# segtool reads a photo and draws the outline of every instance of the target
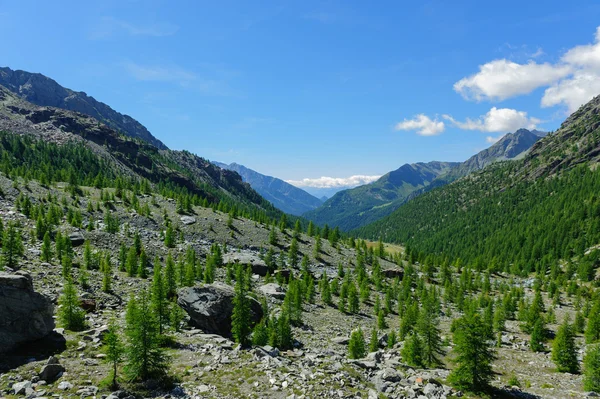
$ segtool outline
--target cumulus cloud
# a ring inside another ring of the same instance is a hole
[[[336,188],[345,187],[349,188],[370,183],[380,178],[382,176],[356,175],[345,178],[328,177],[324,176],[319,178],[305,178],[301,180],[286,180],[286,182],[295,186],[300,187],[327,188]]]
[[[397,123],[395,127],[396,130],[416,131],[418,135],[429,136],[437,135],[441,133],[445,130],[445,126],[444,122],[436,120],[437,118],[433,120],[424,114],[420,114],[409,120],[406,119],[402,122]]]
[[[561,60],[566,63],[575,67],[575,70],[572,76],[554,83],[552,86],[545,90],[541,103],[542,107],[548,107],[562,104],[566,106],[569,112],[573,112],[580,106],[588,101],[600,93],[600,27],[598,27],[596,32],[595,43],[587,45],[578,46],[571,49],[565,53]]]
[[[458,121],[449,115],[443,115],[443,118],[449,121],[455,126],[464,130],[477,130],[482,132],[497,133],[504,133],[516,131],[520,128],[535,129],[541,121],[536,118],[528,116],[526,112],[508,108],[499,108],[493,107],[485,114],[476,119],[467,118],[464,122]]]
[[[546,86],[571,73],[572,68],[567,65],[553,65],[546,63],[541,64],[531,61],[526,64],[520,64],[504,59],[500,59],[481,65],[478,73],[462,79],[454,84],[454,90],[468,100],[502,100],[519,95],[527,94],[539,87]]]
[[[531,60],[526,63],[518,63],[503,59],[494,60],[479,67],[479,72],[460,80],[454,84],[454,90],[468,100],[483,101],[481,100],[500,101],[516,96],[527,94],[540,87],[546,87],[541,103],[541,107],[549,107],[559,105],[564,105],[570,113],[600,93],[600,28],[598,26],[593,43],[574,47],[565,52],[558,62],[553,64],[547,63],[538,63]],[[538,54],[532,54],[532,58]]]

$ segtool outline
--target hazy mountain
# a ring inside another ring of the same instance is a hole
[[[373,183],[338,192],[320,207],[302,215],[320,225],[338,226],[344,230],[352,229],[372,222],[389,214],[402,204],[407,195],[418,189],[426,186],[437,177],[447,172],[458,164],[445,162],[431,162],[427,163],[406,164],[394,171],[388,173]]]
[[[0,67],[0,84],[30,103],[41,106],[49,106],[79,112],[90,116],[104,123],[113,129],[128,136],[144,140],[161,149],[167,148],[163,143],[152,135],[141,123],[129,116],[119,113],[104,103],[100,102],[83,92],[77,92],[62,86],[52,79],[41,74],[28,72],[20,70],[12,70],[7,67]]]
[[[284,212],[295,215],[300,215],[321,205],[322,201],[303,190],[292,185],[280,179],[259,173],[242,165],[234,163],[228,165],[220,162],[213,162],[219,167],[237,172],[245,182],[249,183],[251,187],[259,193],[276,207]]]
[[[360,227],[384,217],[390,214],[405,202],[434,188],[442,186],[498,161],[521,158],[545,133],[520,129],[516,132],[507,134],[491,146],[461,163],[432,162],[425,164],[421,163],[410,165],[406,164],[397,170],[387,174],[375,182],[349,190],[341,191],[314,211],[307,212],[304,216],[318,224],[328,224],[346,230]]]

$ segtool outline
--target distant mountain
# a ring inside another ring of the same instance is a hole
[[[315,197],[320,198],[324,203],[328,199],[334,196],[338,192],[342,191],[356,187],[356,185],[352,186],[344,186],[324,187],[304,186],[298,187]]]
[[[446,173],[458,164],[445,162],[431,162],[427,163],[406,164],[394,171],[388,173],[373,183],[338,192],[320,207],[302,215],[320,225],[338,226],[345,231],[362,226],[379,219],[389,214],[402,204],[407,196],[414,191],[426,186],[437,177]]]
[[[98,101],[83,92],[77,92],[62,86],[52,79],[38,73],[32,73],[20,70],[12,70],[7,67],[0,67],[0,84],[23,99],[33,104],[41,106],[49,106],[82,113],[92,117],[104,123],[111,128],[128,136],[141,139],[161,149],[167,148],[163,143],[152,135],[141,123],[129,116],[119,113],[106,104]]]
[[[299,215],[316,208],[322,204],[322,201],[303,190],[292,185],[280,179],[273,177],[264,175],[257,172],[242,165],[234,163],[228,165],[223,163],[212,162],[221,168],[237,172],[242,178],[246,182],[255,190],[276,207],[285,212],[294,215]]]
[[[373,222],[390,214],[406,202],[432,189],[446,185],[475,171],[480,170],[495,162],[522,158],[540,138],[547,133],[534,130],[520,129],[515,132],[507,134],[491,146],[461,163],[432,162],[428,163],[407,164],[398,169],[383,176],[376,182],[340,192],[314,211],[302,215],[320,225],[338,226],[343,230],[355,229]]]
[[[403,205],[390,215],[374,223],[356,230],[354,234],[366,238],[381,238],[386,242],[402,243],[415,251],[452,261],[460,258],[463,264],[471,265],[475,268],[502,271],[525,275],[548,269],[549,265],[567,264],[573,257],[581,259],[589,248],[597,248],[600,241],[599,216],[600,166],[600,95],[570,115],[557,131],[538,140],[524,153],[513,152],[519,159],[509,162],[498,162],[447,185],[423,194]],[[589,261],[591,267],[580,272],[582,280],[591,279],[596,271],[596,261]],[[533,138],[528,132],[519,131],[507,139]],[[531,141],[524,140],[522,149]]]

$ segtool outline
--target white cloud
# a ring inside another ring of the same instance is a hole
[[[349,188],[370,183],[380,178],[382,176],[355,175],[345,178],[337,178],[324,176],[319,178],[305,178],[301,180],[286,180],[286,182],[295,186],[300,187],[327,188],[334,188],[345,187]]]
[[[539,87],[546,86],[567,75],[572,71],[571,67],[567,65],[553,65],[546,63],[541,64],[531,61],[526,64],[520,64],[504,59],[500,59],[481,65],[478,73],[462,79],[454,84],[454,90],[468,100],[502,100],[519,95],[527,94]]]
[[[443,115],[443,118],[449,121],[454,125],[463,130],[476,130],[484,132],[498,132],[502,133],[513,132],[520,128],[535,129],[541,121],[533,117],[528,117],[527,112],[506,108],[499,108],[493,107],[485,114],[476,119],[467,118],[464,122],[457,121],[451,115]]]
[[[557,63],[537,63],[531,60],[526,63],[518,63],[503,59],[494,60],[479,67],[479,72],[460,80],[454,84],[454,90],[468,100],[480,100],[501,101],[516,96],[530,93],[537,88],[546,87],[541,103],[541,107],[549,107],[563,104],[569,112],[575,111],[578,107],[587,102],[600,93],[600,26],[596,30],[594,43],[574,47],[565,52]],[[534,58],[544,53],[540,50],[529,56]]]
[[[566,79],[556,82],[551,87],[547,88],[541,101],[542,107],[548,107],[562,104],[566,106],[569,112],[575,111],[578,107],[587,102],[595,96],[600,94],[600,27],[598,27],[596,32],[595,43],[587,45],[578,46],[571,49],[565,53],[561,60],[565,63],[572,65],[576,68],[572,76]]]
[[[418,135],[429,136],[437,135],[441,133],[445,130],[445,126],[444,122],[436,120],[437,118],[433,120],[424,114],[420,114],[409,120],[406,119],[402,122],[397,123],[395,126],[395,130],[405,130],[409,131],[416,130]]]

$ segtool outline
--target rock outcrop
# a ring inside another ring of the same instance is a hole
[[[208,333],[216,334],[227,337],[231,335],[231,319],[233,308],[234,289],[230,286],[219,282],[198,287],[188,287],[180,289],[178,293],[178,305],[186,311],[190,318],[190,323],[203,330]],[[248,297],[250,304],[252,325],[256,323],[263,317],[263,313],[260,303],[252,297]]]
[[[40,293],[34,292],[30,276],[24,273],[10,274],[0,272],[0,353],[10,351],[22,343],[40,339],[51,333],[55,326],[53,316],[53,306],[50,300]]]

